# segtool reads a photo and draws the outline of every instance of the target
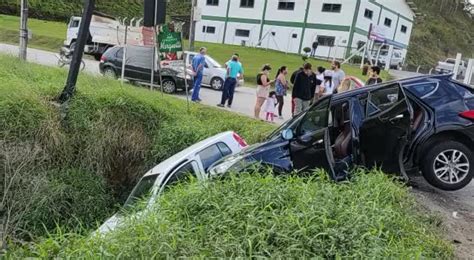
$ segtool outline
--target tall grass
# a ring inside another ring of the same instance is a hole
[[[31,247],[24,247],[11,254],[16,257],[103,258],[156,258],[160,259],[181,257],[203,259],[212,257],[221,258],[328,258],[332,259],[351,258],[396,258],[400,259],[423,258],[445,259],[451,257],[452,251],[449,245],[439,239],[439,235],[427,218],[418,212],[413,200],[404,187],[392,181],[381,172],[374,171],[366,173],[360,171],[350,183],[336,184],[326,178],[325,172],[317,172],[310,179],[293,176],[279,177],[257,173],[243,174],[222,180],[205,183],[194,182],[173,187],[165,192],[152,212],[140,219],[130,219],[125,227],[104,236],[78,236],[62,233],[54,235]]]
[[[223,131],[234,130],[238,132],[250,142],[255,142],[272,130],[272,126],[251,119],[215,109],[194,105],[187,111],[185,102],[173,97],[130,86],[121,86],[118,82],[81,74],[77,87],[77,92],[69,107],[69,114],[61,121],[60,110],[50,102],[61,92],[66,76],[66,71],[20,62],[11,57],[0,56],[0,143],[3,149],[0,155],[1,183],[15,183],[1,193],[7,199],[2,202],[11,214],[7,230],[10,237],[20,241],[29,240],[53,230],[58,226],[75,229],[78,223],[84,223],[84,229],[93,228],[115,209],[114,205],[123,201],[138,178],[150,168],[175,153],[198,141]]]

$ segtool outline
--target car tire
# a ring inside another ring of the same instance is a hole
[[[430,147],[422,161],[422,173],[427,182],[437,188],[448,191],[458,190],[469,184],[473,177],[474,173],[474,153],[467,146],[457,141],[450,140],[436,143]]]
[[[115,79],[117,79],[117,75],[115,71],[112,67],[105,67],[103,73],[104,76],[108,78]]]
[[[223,88],[224,82],[221,78],[217,77],[215,77],[211,79],[210,84],[211,88],[215,90],[222,90]]]
[[[176,86],[176,82],[171,79],[162,79],[162,86],[163,92],[164,92],[168,94],[172,94],[176,92],[177,88]]]

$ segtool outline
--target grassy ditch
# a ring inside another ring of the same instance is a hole
[[[75,230],[81,222],[84,229],[93,228],[113,211],[116,203],[121,202],[137,179],[153,166],[177,152],[200,140],[227,130],[235,130],[251,143],[255,142],[272,130],[273,126],[227,112],[193,104],[188,114],[185,102],[176,98],[130,86],[121,86],[118,82],[82,74],[77,85],[77,93],[69,108],[68,117],[62,121],[57,108],[49,102],[62,90],[67,71],[20,62],[14,58],[0,55],[0,168],[2,172],[0,187],[6,187],[6,183],[12,184],[2,192],[1,202],[10,214],[8,226],[4,227],[10,240],[29,241],[59,226]]]
[[[449,245],[440,239],[429,219],[419,213],[413,200],[404,187],[392,181],[381,172],[373,171],[368,173],[360,172],[351,183],[336,184],[326,178],[324,172],[315,173],[315,177],[309,179],[297,177],[274,177],[264,174],[246,174],[204,184],[196,182],[176,186],[166,191],[159,202],[159,208],[139,220],[130,220],[127,226],[103,237],[85,237],[61,233],[52,236],[33,246],[21,248],[12,253],[12,257],[97,258],[176,258],[180,257],[201,259],[213,257],[222,258],[309,258],[318,257],[334,259],[349,258],[414,258],[445,259],[451,257],[452,251]]]

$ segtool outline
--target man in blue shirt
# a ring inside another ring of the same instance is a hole
[[[243,77],[243,69],[241,64],[239,61],[239,56],[236,54],[234,54],[229,62],[226,63],[227,72],[222,93],[221,103],[216,106],[223,107],[227,100],[228,105],[226,105],[230,108],[232,104],[236,85],[237,85],[237,77]]]
[[[192,60],[192,68],[194,72],[194,80],[193,91],[191,100],[194,102],[200,102],[201,100],[199,96],[200,89],[203,76],[203,73],[206,62],[205,56],[207,52],[207,48],[201,47],[203,48],[200,48],[199,54],[195,56]]]

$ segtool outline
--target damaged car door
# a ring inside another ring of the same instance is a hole
[[[403,149],[407,145],[410,132],[410,127],[412,120],[412,113],[409,103],[403,90],[399,84],[395,83],[370,91],[366,100],[361,102],[365,110],[365,118],[359,128],[359,137],[358,144],[360,154],[358,160],[360,164],[370,168],[375,167],[381,167],[382,170],[388,173],[402,173],[405,177],[403,166]]]

